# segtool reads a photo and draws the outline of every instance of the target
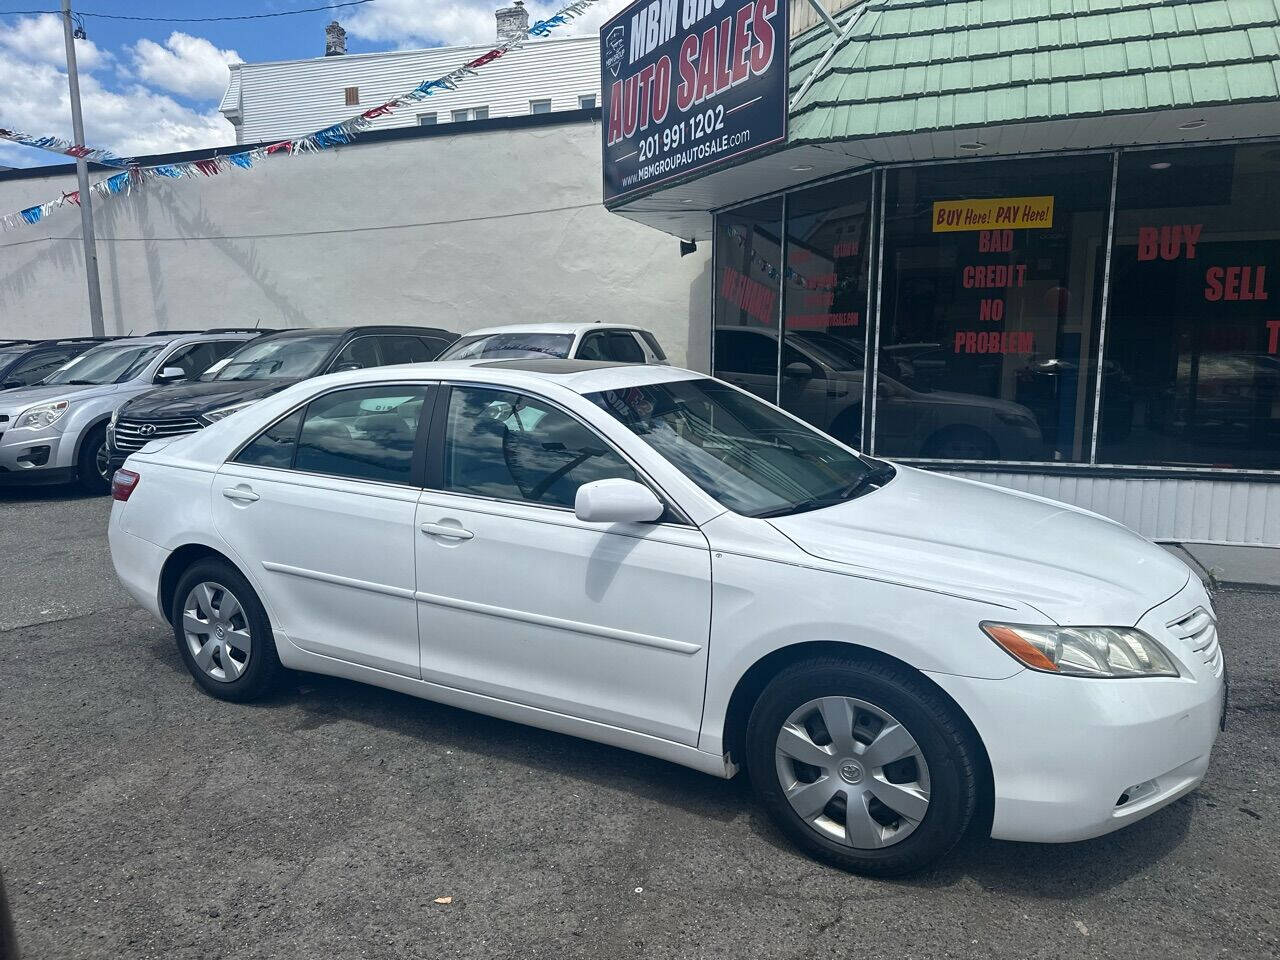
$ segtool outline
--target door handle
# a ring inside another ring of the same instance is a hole
[[[457,525],[427,522],[420,525],[421,531],[425,534],[432,536],[461,540],[469,540],[475,538],[473,533]]]
[[[229,500],[246,503],[258,501],[260,497],[248,487],[243,485],[232,487],[224,488],[223,492],[223,496]]]

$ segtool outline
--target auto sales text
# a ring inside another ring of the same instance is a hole
[[[611,84],[607,142],[610,146],[666,121],[673,103],[682,114],[704,104],[754,76],[767,72],[777,54],[778,38],[773,25],[780,0],[756,0],[739,8],[734,16],[714,20],[725,0],[654,0],[631,16],[628,63],[633,65],[676,36],[677,30],[688,31],[679,45],[675,65],[667,54]],[[673,71],[679,82],[672,96]],[[706,124],[708,134],[719,127],[715,124]]]

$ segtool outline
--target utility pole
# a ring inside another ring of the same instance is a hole
[[[105,336],[100,285],[87,165],[84,157],[76,157],[76,163],[89,303],[91,334],[97,336]],[[85,144],[71,8],[71,0],[61,0],[74,141],[78,145]]]

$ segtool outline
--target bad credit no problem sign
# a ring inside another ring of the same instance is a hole
[[[787,133],[787,0],[638,0],[602,26],[600,31],[604,199],[608,204],[782,141]]]

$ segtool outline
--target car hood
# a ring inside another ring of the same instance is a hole
[[[276,393],[297,382],[297,378],[242,381],[216,381],[176,384],[151,390],[131,400],[121,410],[121,417],[143,419],[181,417],[195,417],[237,403],[258,400]]]
[[[94,385],[90,386],[80,385],[56,384],[58,385],[39,385],[12,389],[0,392],[0,411],[12,412],[22,410],[34,404],[78,396],[85,399],[115,392],[118,384]]]
[[[1188,567],[1169,553],[1120,524],[1072,506],[985,484],[895,465],[898,475],[881,489],[834,507],[769,520],[771,524],[809,555],[863,570],[868,574],[972,598],[1032,606],[1060,625],[1133,625],[1147,610],[1182,590],[1191,575]]]

